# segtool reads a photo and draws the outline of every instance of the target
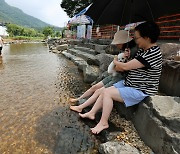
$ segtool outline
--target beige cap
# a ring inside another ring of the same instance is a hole
[[[119,30],[121,31],[117,31],[114,36],[114,38],[111,44],[123,44],[128,42],[132,40],[133,38],[130,36],[128,36],[128,31],[124,30]]]

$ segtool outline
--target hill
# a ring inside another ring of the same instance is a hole
[[[15,7],[9,5],[4,1],[6,0],[0,0],[0,22],[4,22],[11,23],[27,27],[36,28],[40,28],[48,26],[53,26],[51,25],[46,23],[36,18],[26,14],[21,10]]]

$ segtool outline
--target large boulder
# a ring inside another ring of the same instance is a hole
[[[147,145],[156,153],[161,154],[176,154],[180,153],[180,119],[180,98],[178,97],[162,96],[155,95],[157,96],[152,96],[145,99],[138,105],[126,108],[123,104],[116,103],[115,107],[120,115],[121,116],[126,117],[126,119],[132,120],[141,138],[145,143]]]
[[[134,116],[133,121],[138,132],[142,139],[155,153],[162,154],[176,154],[180,153],[180,122],[180,99],[179,97],[159,96],[152,96],[143,103],[139,105],[138,109]]]

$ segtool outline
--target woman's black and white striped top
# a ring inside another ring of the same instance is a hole
[[[156,94],[158,90],[159,80],[161,74],[162,66],[162,55],[158,46],[154,46],[146,50],[140,49],[138,51],[135,57],[135,59],[136,59],[142,63],[145,67],[131,70],[129,71],[127,76],[125,80],[125,85],[128,86],[133,87],[136,89],[140,90],[146,94],[151,95],[152,95]]]

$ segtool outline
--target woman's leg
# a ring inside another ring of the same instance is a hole
[[[120,102],[123,102],[123,100],[120,95],[118,89],[113,86],[109,88],[106,88],[101,95],[103,96],[102,101],[103,106],[102,104],[103,111],[102,109],[102,115],[100,120],[98,124],[93,128],[91,128],[92,133],[97,134],[98,134],[103,130],[109,127],[108,122],[109,117],[113,107],[113,100]]]
[[[89,106],[95,102],[103,90],[105,88],[103,87],[95,91],[93,95],[87,100],[82,104],[78,106],[70,106],[70,109],[77,112],[82,112],[83,109]]]
[[[102,81],[98,82],[98,83],[94,85],[85,92],[84,94],[77,98],[71,98],[68,100],[72,103],[76,102],[83,98],[90,96],[98,89],[99,89],[104,86],[103,82]]]

